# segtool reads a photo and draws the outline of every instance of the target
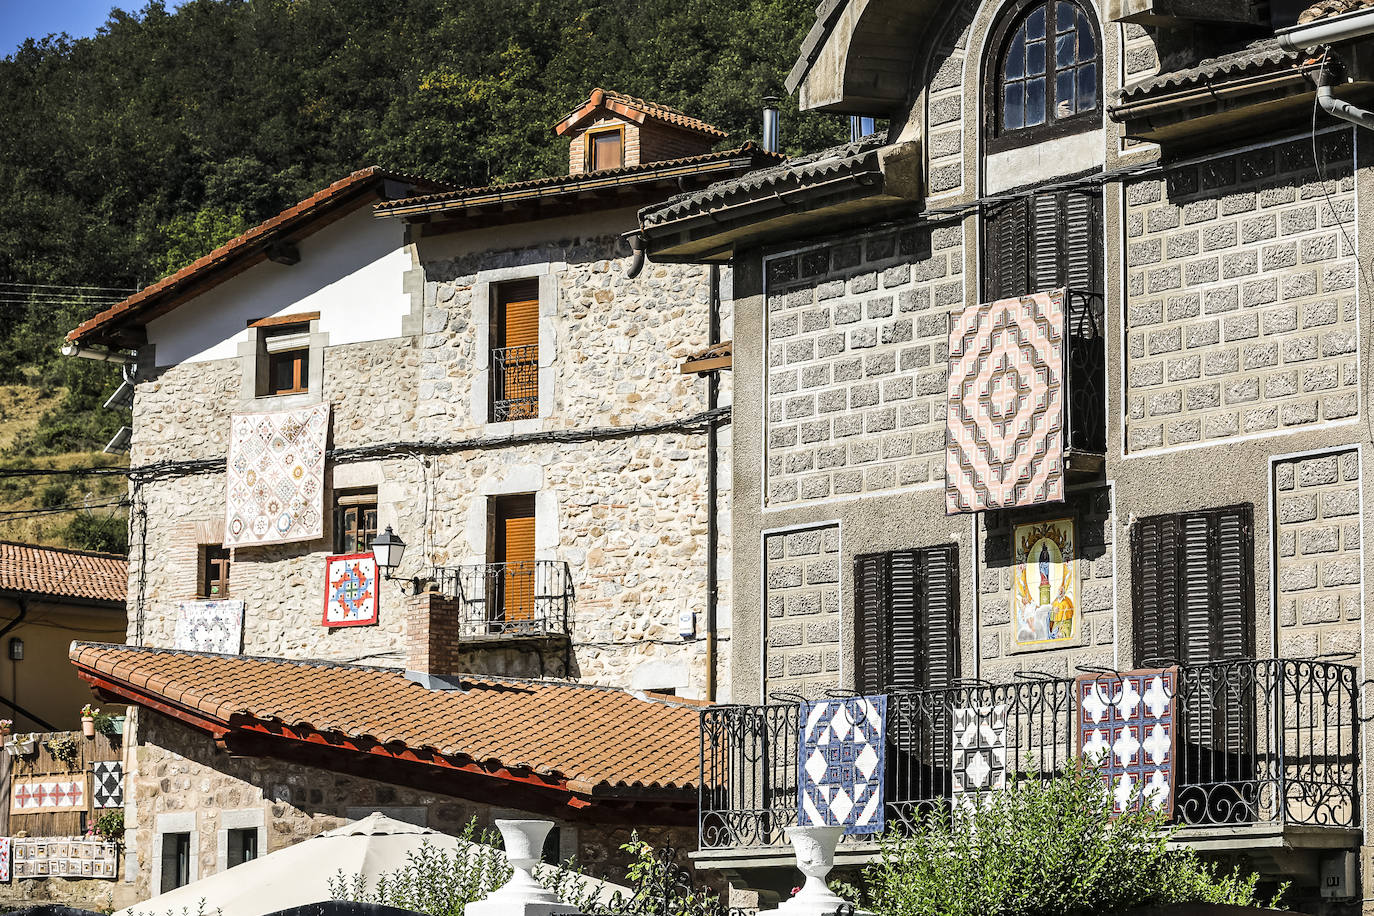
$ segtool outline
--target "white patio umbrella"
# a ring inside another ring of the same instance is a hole
[[[473,854],[484,850],[484,846],[374,813],[368,817],[183,886],[117,912],[114,916],[163,916],[170,911],[175,916],[200,912],[213,916],[260,916],[290,907],[332,899],[328,882],[341,872],[350,881],[361,873],[371,889],[378,877],[406,866],[408,854],[425,844],[443,851],[465,850]],[[616,892],[631,896],[627,888],[578,874],[577,881],[597,889],[599,898],[606,901]]]

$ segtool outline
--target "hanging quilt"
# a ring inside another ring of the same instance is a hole
[[[956,810],[973,811],[979,795],[1005,789],[1006,777],[1006,750],[1007,708],[1004,703],[991,706],[956,708],[952,711],[953,740],[952,755],[952,804]]]
[[[801,735],[799,742],[798,823],[803,826],[844,826],[846,834],[870,834],[882,832],[884,824],[883,802],[886,696],[875,696],[801,703],[800,713]]]
[[[97,809],[123,807],[123,767],[120,761],[97,761],[92,764],[92,795],[93,807]]]
[[[1145,670],[1121,674],[1085,675],[1076,679],[1079,719],[1079,752],[1100,767],[1117,814],[1147,806],[1169,813],[1173,808],[1174,780],[1175,773],[1177,668]]]
[[[115,879],[117,875],[118,851],[116,845],[102,840],[80,837],[44,837],[40,838],[12,838],[13,878],[20,879],[55,877],[98,878]]]
[[[0,882],[7,882],[11,881],[12,862],[12,840],[8,837],[0,837]]]
[[[227,599],[213,600],[190,600],[178,602],[174,648],[178,650],[207,652],[221,654],[240,654],[242,645],[242,627],[244,604],[243,600]]]
[[[257,545],[319,539],[324,535],[323,482],[330,407],[329,403],[291,411],[237,415],[233,417],[227,467],[225,546]]]
[[[341,556],[331,556],[326,559],[326,586],[323,624],[327,627],[336,627],[375,624],[378,619],[378,572],[375,557],[371,552]]]
[[[15,779],[11,785],[12,805],[12,814],[25,814],[87,810],[86,778],[83,774],[75,777],[48,777],[26,780]]]
[[[951,317],[948,348],[947,405],[946,509],[950,514],[1059,502],[1064,500],[1064,391],[1066,360],[1066,291],[1061,289],[971,306]]]

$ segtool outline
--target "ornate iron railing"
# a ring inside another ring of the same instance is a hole
[[[493,422],[532,418],[538,416],[538,347],[533,345],[494,349],[491,355],[491,418]]]
[[[574,593],[569,566],[566,562],[537,560],[530,562],[484,564],[450,567],[435,567],[432,577],[440,592],[460,602],[460,638],[528,636],[567,636]]]
[[[1174,819],[1184,827],[1270,823],[1338,827],[1358,826],[1357,675],[1354,667],[1314,661],[1246,660],[1181,667],[1179,686]],[[903,830],[951,802],[952,712],[958,708],[1005,706],[1007,711],[1007,762],[1025,776],[1052,777],[1076,752],[1077,713],[1072,680],[1047,678],[1000,685],[972,685],[888,695],[887,705],[885,811],[887,823]],[[799,704],[713,706],[701,713],[699,842],[702,849],[783,844],[785,828],[796,823],[799,722]]]
[[[1104,297],[1099,293],[1069,290],[1066,303],[1068,327],[1065,376],[1069,395],[1065,398],[1067,445],[1072,450],[1093,453],[1106,453],[1105,374],[1105,348],[1102,330],[1104,318]]]

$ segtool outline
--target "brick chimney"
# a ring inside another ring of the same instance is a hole
[[[671,108],[600,88],[593,90],[588,99],[556,126],[556,134],[570,138],[569,174],[575,175],[594,171],[637,166],[707,153],[718,142],[728,136],[723,130]]]
[[[436,592],[426,591],[407,598],[405,607],[406,637],[405,665],[407,670],[442,676],[462,673],[459,665],[461,601]]]

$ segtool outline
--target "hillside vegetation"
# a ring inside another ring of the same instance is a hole
[[[727,145],[758,137],[760,98],[776,93],[815,14],[812,0],[192,0],[173,11],[157,1],[132,14],[115,10],[97,37],[32,39],[0,64],[0,104],[7,126],[0,134],[0,283],[133,288],[147,284],[356,168],[374,164],[466,185],[566,172],[566,147],[550,128],[596,85],[681,107],[732,132]],[[0,386],[21,408],[0,407],[0,475],[6,465],[90,464],[128,416],[101,406],[119,381],[114,366],[58,356],[61,335],[100,308],[87,300],[42,300],[0,296]],[[848,135],[844,118],[784,112],[784,146],[792,154],[822,148]],[[0,513],[58,499],[51,479],[0,479]],[[27,526],[32,535],[84,547],[107,544],[79,514]],[[90,487],[77,480],[55,506],[81,503]],[[0,514],[0,537],[12,537],[11,524]]]

